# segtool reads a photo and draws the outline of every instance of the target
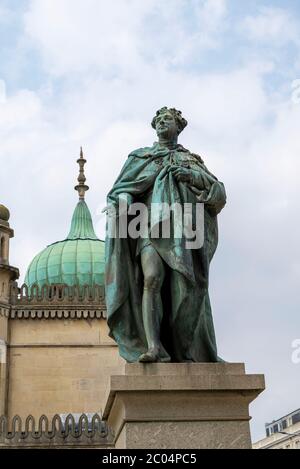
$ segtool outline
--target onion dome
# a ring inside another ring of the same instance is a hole
[[[81,149],[80,157],[78,161],[80,168],[80,173],[78,179],[79,184],[75,188],[79,194],[79,201],[74,211],[72,219],[70,231],[66,239],[54,243],[48,246],[33,259],[27,271],[25,282],[29,287],[35,284],[40,286],[58,284],[65,284],[71,286],[76,285],[83,286],[104,285],[105,247],[104,241],[99,240],[95,233],[90,211],[85,201],[85,193],[89,188],[85,184],[84,166],[86,162]]]

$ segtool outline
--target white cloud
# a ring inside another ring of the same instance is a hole
[[[281,46],[290,42],[294,42],[300,45],[299,32],[299,22],[293,18],[289,11],[281,8],[267,7],[262,7],[257,15],[247,16],[243,21],[240,29],[247,35],[250,40],[253,40],[266,43],[270,43],[272,47],[276,46]]]
[[[263,74],[254,66],[250,66],[231,71],[227,73],[217,74],[208,74],[188,81],[185,88],[185,94],[183,102],[189,103],[191,118],[192,121],[201,128],[202,132],[216,136],[220,135],[227,140],[234,139],[237,134],[246,136],[250,136],[253,132],[253,128],[262,124],[270,111],[270,104],[264,91],[263,82]]]
[[[25,30],[33,45],[37,47],[42,55],[46,68],[54,74],[63,75],[67,73],[77,73],[95,68],[111,76],[121,73],[132,76],[145,62],[178,63],[188,59],[193,52],[199,52],[204,48],[217,46],[217,39],[222,27],[222,21],[226,12],[226,0],[192,0],[188,3],[184,0],[115,0],[110,3],[104,0],[37,0],[31,0],[25,19]],[[186,11],[194,13],[196,21],[192,26],[185,19]]]
[[[5,24],[9,23],[13,16],[13,11],[3,5],[0,5],[0,24]]]
[[[216,33],[217,29],[220,27],[222,22],[224,23],[224,21],[227,11],[227,4],[226,0],[206,0],[202,6],[198,5],[197,10],[196,10],[199,18],[203,23],[207,32]]]
[[[136,45],[133,40],[137,23],[152,1],[148,0],[141,2],[134,0],[129,0],[130,4],[117,0],[110,4],[97,0],[45,0],[41,2],[37,0],[32,0],[28,11],[25,17],[25,24],[26,32],[38,45],[46,63],[54,73],[76,72],[91,66],[98,65],[104,69],[116,63],[125,64],[126,60],[131,61],[136,55]],[[132,16],[132,8],[136,10]]]
[[[0,135],[3,136],[11,130],[16,131],[16,129],[25,127],[28,129],[32,128],[36,124],[40,117],[39,114],[41,110],[41,104],[39,99],[35,93],[28,90],[21,90],[14,96],[9,99],[6,96],[5,91],[5,87],[3,87],[4,94],[1,95],[1,81],[0,84]]]
[[[5,103],[6,99],[6,86],[5,81],[0,79],[0,105]]]

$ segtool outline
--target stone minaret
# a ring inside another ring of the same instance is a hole
[[[9,249],[10,239],[15,235],[9,224],[9,220],[10,214],[8,209],[4,206],[0,204],[0,415],[7,414],[7,389],[8,377],[7,348],[9,340],[9,323],[10,301],[10,286],[19,276],[19,270],[9,265]]]

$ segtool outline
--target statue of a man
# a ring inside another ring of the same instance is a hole
[[[204,233],[202,245],[195,248],[187,247],[185,236],[175,237],[176,226],[171,229],[168,236],[154,236],[152,230],[154,225],[149,222],[146,236],[112,235],[108,229],[106,239],[106,296],[108,324],[111,336],[117,342],[121,356],[129,362],[218,362],[218,357],[212,315],[208,291],[209,265],[217,247],[218,239],[217,215],[226,204],[226,196],[223,184],[207,169],[199,155],[192,153],[177,143],[178,136],[187,124],[180,111],[164,107],[157,112],[151,124],[156,131],[159,140],[153,146],[135,150],[129,156],[120,174],[108,195],[108,220],[112,212],[115,219],[123,216],[117,211],[121,200],[126,201],[128,208],[134,203],[144,203],[150,217],[158,203],[192,207],[193,227],[195,223],[195,209],[199,204],[204,207],[202,220]],[[158,217],[159,222],[163,223],[164,211]],[[174,220],[174,213],[170,211],[167,218]],[[132,218],[129,214],[128,225]]]

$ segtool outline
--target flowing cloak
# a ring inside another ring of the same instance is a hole
[[[131,153],[107,198],[108,206],[117,209],[120,194],[127,194],[128,204],[142,200],[145,193],[150,193],[151,202],[178,203],[191,203],[194,208],[197,202],[204,202],[204,242],[200,249],[186,249],[186,237],[176,238],[171,234],[170,238],[151,238],[150,242],[163,260],[166,270],[165,280],[162,288],[163,316],[161,327],[161,342],[173,362],[219,362],[208,290],[209,266],[218,244],[218,234],[217,215],[226,204],[226,196],[223,184],[207,170],[200,156],[191,153],[180,145],[174,150],[170,150],[156,143],[151,147],[141,148]],[[128,362],[135,362],[148,348],[143,326],[142,311],[143,277],[140,258],[137,248],[138,240],[131,237],[113,237],[107,227],[106,240],[106,265],[105,288],[109,334],[117,342],[121,356]],[[196,176],[195,185],[189,188],[186,183],[178,182],[169,169],[174,164],[193,169]]]

